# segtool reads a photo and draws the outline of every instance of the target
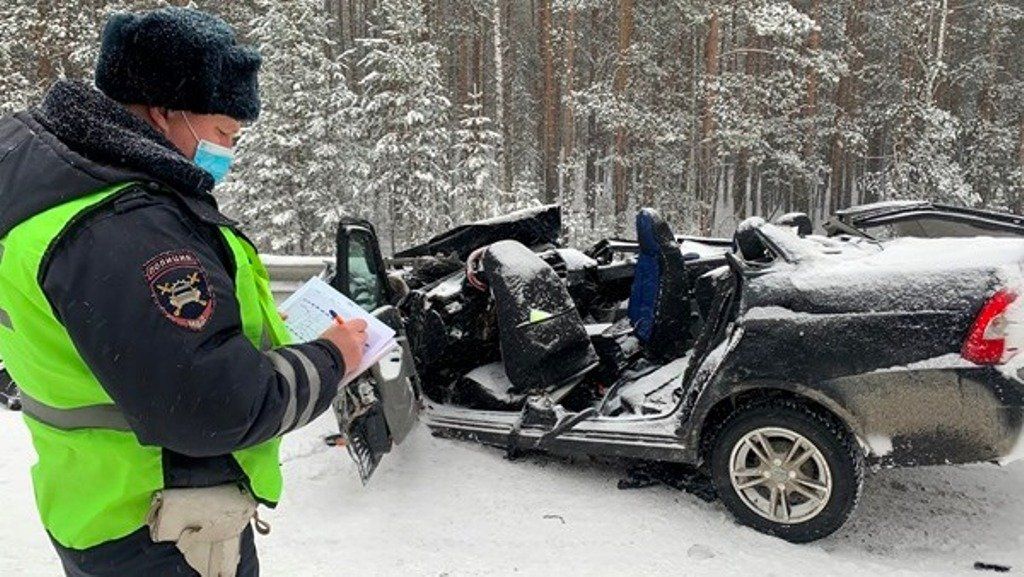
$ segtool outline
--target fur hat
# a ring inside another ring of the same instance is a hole
[[[96,86],[109,97],[124,104],[142,104],[192,112],[199,114],[223,114],[240,121],[256,120],[260,110],[257,75],[261,62],[261,56],[252,48],[236,44],[234,32],[228,24],[218,17],[197,10],[177,7],[166,8],[142,13],[116,13],[110,17],[103,32],[101,49],[96,68]]]

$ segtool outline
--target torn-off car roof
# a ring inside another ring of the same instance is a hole
[[[432,238],[426,243],[396,253],[394,257],[401,258],[456,254],[461,260],[465,260],[475,249],[502,240],[514,240],[530,247],[547,244],[558,247],[561,230],[561,207],[557,205],[547,205],[518,211],[506,215],[459,226]]]

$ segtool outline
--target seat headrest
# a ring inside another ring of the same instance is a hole
[[[656,210],[649,208],[642,208],[638,213],[636,219],[636,227],[638,243],[642,254],[656,254],[674,245],[675,241],[674,235],[669,225]]]
[[[799,236],[803,237],[812,234],[813,230],[813,224],[809,217],[806,213],[796,212],[785,214],[775,219],[774,224],[792,227],[796,229]]]

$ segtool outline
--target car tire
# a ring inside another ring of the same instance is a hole
[[[740,523],[759,531],[796,543],[806,543],[828,536],[843,525],[855,509],[861,492],[864,474],[863,455],[854,439],[841,422],[830,414],[792,400],[769,400],[742,407],[727,418],[718,429],[711,447],[710,460],[712,481],[721,500]]]

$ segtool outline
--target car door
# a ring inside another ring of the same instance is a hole
[[[340,223],[336,238],[336,272],[331,284],[338,290],[353,300],[367,311],[373,312],[382,307],[393,305],[384,262],[375,229],[370,222],[360,219],[346,219]]]
[[[403,326],[401,315],[395,305],[377,235],[371,223],[358,219],[348,219],[339,224],[336,242],[336,259],[335,274],[330,280],[331,285],[395,330],[400,347],[389,354],[370,370],[367,377],[377,389],[392,441],[399,445],[416,424],[421,405],[420,387],[409,345]]]

